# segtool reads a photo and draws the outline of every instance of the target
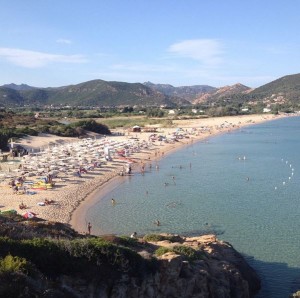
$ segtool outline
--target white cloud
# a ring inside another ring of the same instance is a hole
[[[59,38],[61,39],[57,39],[56,41],[57,43],[66,44],[70,44],[73,42],[71,40],[67,39]]]
[[[84,63],[88,61],[84,56],[80,55],[60,55],[40,52],[24,50],[20,49],[8,48],[0,48],[0,58],[3,58],[12,63],[16,65],[28,68],[37,68],[45,66],[50,63]]]
[[[199,61],[204,64],[208,66],[213,66],[218,64],[222,62],[222,56],[223,50],[220,41],[213,39],[196,39],[194,40],[187,40],[177,43],[173,44],[168,48],[168,52],[172,53],[180,57],[190,58]]]

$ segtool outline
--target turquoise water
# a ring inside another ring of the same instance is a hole
[[[187,146],[159,161],[159,171],[155,171],[155,165],[143,176],[138,174],[130,178],[124,178],[124,182],[118,186],[88,211],[87,220],[92,222],[94,232],[98,229],[105,233],[125,234],[129,235],[134,231],[141,235],[152,232],[167,232],[189,235],[213,232],[219,234],[218,238],[228,241],[240,252],[244,254],[251,265],[261,276],[264,285],[258,297],[287,297],[290,292],[300,288],[300,219],[300,117],[291,117],[244,128],[235,132],[218,136],[203,142]],[[162,225],[158,227],[152,223],[158,218]],[[112,196],[117,201],[114,207],[111,203]]]

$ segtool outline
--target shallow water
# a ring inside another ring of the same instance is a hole
[[[98,230],[106,233],[125,234],[129,235],[134,231],[141,235],[152,232],[167,232],[189,235],[205,233],[217,233],[219,238],[230,242],[237,250],[245,255],[248,261],[259,273],[263,281],[263,288],[258,297],[287,297],[290,292],[300,288],[300,256],[299,252],[300,240],[300,223],[299,219],[300,209],[300,117],[292,117],[248,127],[235,132],[214,137],[205,142],[190,145],[166,157],[159,162],[159,171],[155,171],[155,165],[143,176],[138,174],[130,178],[124,178],[124,182],[87,211],[87,221],[92,222],[94,231]],[[162,225],[157,227],[154,223],[158,218]],[[116,205],[111,205],[111,198],[115,199]]]

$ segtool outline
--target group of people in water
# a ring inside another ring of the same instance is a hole
[[[120,174],[122,176],[126,174],[131,174],[132,170],[132,169],[130,164],[127,164],[123,169]],[[146,170],[146,164],[143,162],[141,162],[140,169],[141,174],[144,175],[144,174]],[[152,223],[158,227],[162,225],[161,224],[160,220],[157,219]],[[91,234],[91,223],[89,222],[87,226],[88,234]],[[113,198],[111,198],[111,202],[112,206],[116,206],[117,204],[116,200]],[[131,234],[131,238],[136,238],[137,236],[137,232],[135,232]],[[155,167],[158,172],[159,169],[159,165],[160,164],[156,163]],[[176,186],[175,178],[174,174],[172,177],[173,184],[174,183]],[[150,170],[152,169],[152,165],[150,161],[149,166]],[[165,181],[164,186],[168,186],[169,184],[170,183],[166,182]],[[182,165],[178,165],[179,169],[183,169],[183,167]],[[192,163],[189,163],[189,167],[191,170],[192,164]],[[146,195],[150,194],[149,193],[147,189],[146,191]],[[173,165],[172,168],[174,168]]]

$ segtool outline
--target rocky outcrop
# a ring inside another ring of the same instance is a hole
[[[215,235],[208,235],[197,237],[184,237],[176,235],[148,235],[141,239],[124,238],[111,235],[100,237],[78,235],[71,229],[60,224],[51,223],[25,222],[18,223],[0,216],[0,297],[35,297],[126,298],[183,298],[243,298],[252,297],[260,288],[260,281],[257,275],[244,259],[229,243],[217,240]]]
[[[290,295],[290,298],[300,298],[300,290]]]
[[[170,249],[175,246],[188,246],[203,252],[201,259],[190,261],[184,256],[171,252],[167,252],[158,258],[159,268],[157,271],[142,278],[132,277],[124,273],[121,279],[112,281],[108,278],[106,282],[101,284],[86,285],[84,292],[80,292],[80,297],[118,298],[133,297],[150,298],[181,297],[218,297],[227,298],[241,297],[245,298],[254,296],[260,288],[260,281],[254,270],[248,265],[244,259],[228,242],[218,241],[214,235],[209,235],[200,237],[184,238],[182,243],[172,243],[168,241],[152,242],[153,247],[163,246]],[[70,284],[64,279],[64,286],[68,288],[75,288]],[[151,255],[145,250],[140,253],[148,257]]]

